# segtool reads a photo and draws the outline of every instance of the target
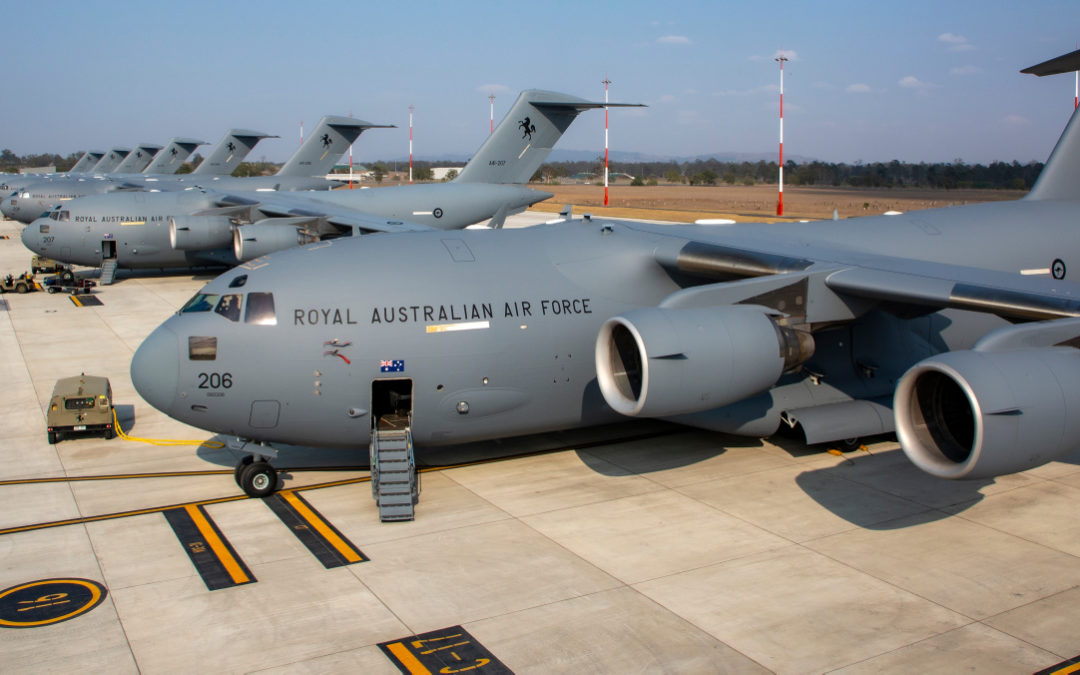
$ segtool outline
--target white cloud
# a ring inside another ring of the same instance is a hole
[[[1010,114],[1000,120],[1001,123],[1008,126],[1026,126],[1031,124],[1030,120],[1020,115]]]
[[[936,88],[938,85],[920,80],[914,76],[909,75],[899,80],[898,84],[902,87],[915,90],[924,93],[933,88]]]
[[[869,86],[863,83],[853,83],[846,87],[845,91],[849,93],[869,93],[871,90]]]
[[[477,91],[487,94],[499,94],[512,93],[511,88],[505,85],[499,84],[484,84],[477,87]]]
[[[974,75],[983,72],[982,69],[977,66],[970,65],[968,66],[954,67],[950,69],[950,74],[959,76]]]
[[[954,34],[949,31],[938,36],[938,41],[948,45],[949,50],[958,52],[975,50],[975,46],[971,44],[965,36]]]
[[[656,39],[657,43],[664,44],[688,45],[693,43],[688,37],[680,35],[664,35]]]

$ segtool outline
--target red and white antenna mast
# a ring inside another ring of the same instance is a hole
[[[413,184],[413,120],[414,106],[410,104],[409,109],[409,183]]]
[[[773,59],[780,63],[780,105],[779,118],[780,122],[779,143],[779,186],[777,210],[777,216],[783,216],[783,172],[784,168],[783,153],[783,64],[789,60],[781,51],[781,55]]]
[[[1075,77],[1074,94],[1074,110],[1080,106],[1080,70],[1074,72]],[[1080,49],[1080,43],[1077,43],[1077,48]]]
[[[494,130],[493,113],[493,108],[495,97],[494,93],[491,93],[489,96],[491,114],[490,115],[490,132],[492,135]]]
[[[608,163],[609,152],[608,147],[609,142],[608,133],[608,92],[609,86],[612,82],[606,76],[603,82],[605,89],[605,133],[604,178],[604,205],[609,206],[608,181],[609,176]]]
[[[349,149],[349,190],[353,189],[353,144],[350,144]],[[354,116],[350,111],[350,119]]]
[[[301,119],[300,124],[300,145],[303,145],[304,135],[303,125],[303,121]]]

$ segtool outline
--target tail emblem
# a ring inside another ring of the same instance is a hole
[[[230,141],[227,145],[227,149],[231,152],[235,150],[235,145],[234,143]]]
[[[321,139],[324,148],[328,148],[331,144],[331,140],[328,133],[322,136]]]
[[[523,130],[523,139],[528,138],[531,142],[532,138],[532,133],[536,131],[535,125],[532,124],[529,117],[525,117],[523,121],[519,121],[519,128]]]

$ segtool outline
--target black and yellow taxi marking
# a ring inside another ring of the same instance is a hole
[[[411,675],[431,675],[435,673],[451,674],[472,672],[485,675],[513,673],[461,626],[454,626],[398,640],[379,644],[380,649],[402,672]]]
[[[79,307],[94,306],[99,306],[103,305],[102,301],[94,295],[71,295],[70,298],[73,303]]]
[[[1080,656],[1078,656],[1036,673],[1033,675],[1065,675],[1073,673],[1080,672]]]
[[[54,578],[25,583],[0,591],[0,627],[11,628],[30,628],[50,625],[71,619],[86,613],[98,606],[107,597],[107,589],[100,583],[90,580],[78,578]]]
[[[300,495],[293,490],[284,490],[263,500],[279,518],[327,569],[368,561],[367,557]]]
[[[184,507],[165,510],[163,514],[176,534],[203,580],[209,590],[216,590],[256,582],[255,578],[237,554],[231,545],[207,513],[203,505],[189,505]]]

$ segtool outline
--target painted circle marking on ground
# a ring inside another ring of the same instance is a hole
[[[0,627],[13,628],[27,628],[49,625],[72,619],[97,607],[105,598],[108,592],[105,586],[95,581],[79,578],[55,578],[30,582],[7,588],[0,592]]]

